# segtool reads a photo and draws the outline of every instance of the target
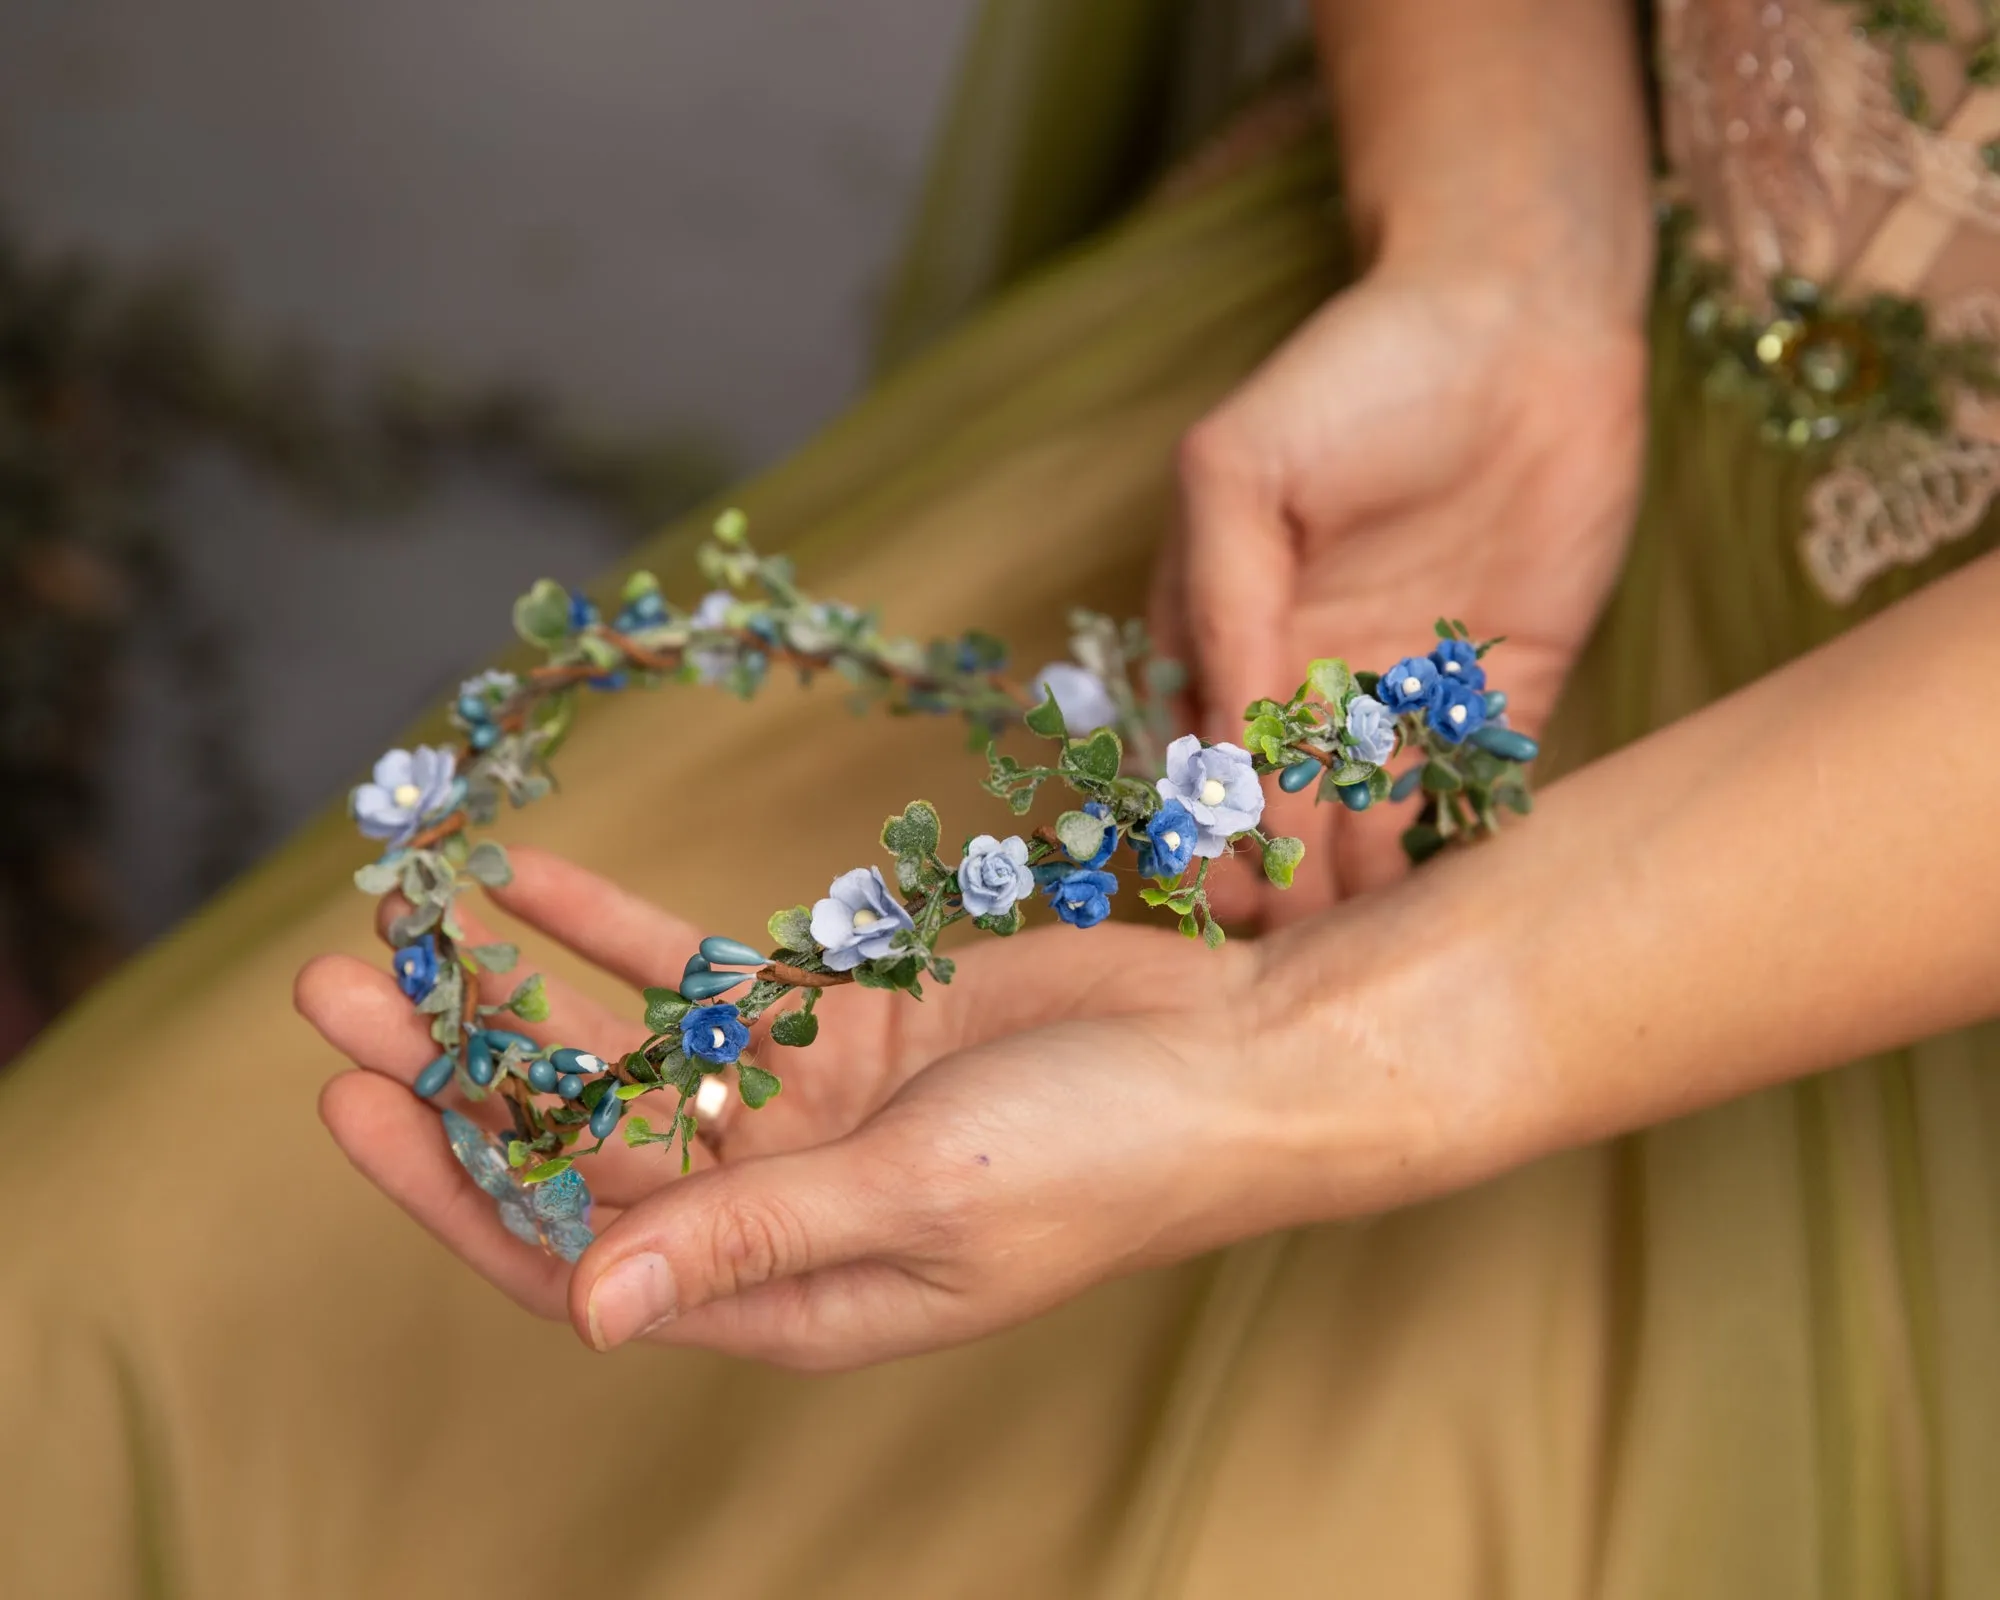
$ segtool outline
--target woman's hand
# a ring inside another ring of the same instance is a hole
[[[1186,522],[1161,567],[1154,614],[1167,645],[1190,653],[1206,737],[1240,742],[1243,706],[1258,696],[1289,696],[1312,657],[1339,653],[1357,668],[1379,669],[1430,646],[1438,616],[1461,618],[1480,636],[1506,635],[1495,684],[1508,692],[1513,726],[1539,729],[1619,570],[1639,478],[1644,350],[1635,318],[1596,317],[1551,293],[1530,298],[1469,263],[1450,274],[1383,269],[1331,302],[1232,397],[1188,434],[1181,460]],[[1411,820],[1391,806],[1357,817],[1334,805],[1311,809],[1311,796],[1274,796],[1268,831],[1305,837],[1309,850],[1295,887],[1284,895],[1261,889],[1255,873],[1234,862],[1216,880],[1215,900],[1226,916],[1293,921],[1399,870],[1396,833]]]

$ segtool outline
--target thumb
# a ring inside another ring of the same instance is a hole
[[[897,1247],[904,1230],[875,1187],[858,1179],[852,1140],[798,1152],[716,1168],[665,1188],[625,1211],[582,1256],[570,1285],[570,1316],[580,1335],[605,1352],[709,1303]]]

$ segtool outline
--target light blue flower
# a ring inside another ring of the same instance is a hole
[[[1435,700],[1428,713],[1429,724],[1439,737],[1452,744],[1459,743],[1483,726],[1486,720],[1485,699],[1482,692],[1468,683],[1452,678],[1441,679]]]
[[[1435,697],[1440,679],[1436,665],[1426,657],[1413,656],[1404,658],[1382,674],[1372,693],[1390,710],[1398,714],[1429,709]]]
[[[913,920],[885,883],[878,867],[856,868],[837,877],[830,887],[829,896],[815,903],[809,927],[813,938],[821,947],[827,968],[844,973],[866,961],[888,956],[898,935],[915,929]]]
[[[1134,837],[1142,874],[1152,878],[1170,880],[1179,878],[1191,861],[1199,831],[1195,818],[1178,800],[1168,799],[1147,822],[1143,837]]]
[[[1475,690],[1483,690],[1487,680],[1485,671],[1480,664],[1476,648],[1464,639],[1453,638],[1441,640],[1429,656],[1442,677],[1459,680]]]
[[[689,617],[692,625],[697,630],[720,632],[729,630],[729,613],[736,603],[731,591],[719,589],[706,594]],[[737,664],[739,653],[734,647],[710,647],[690,650],[688,658],[696,667],[700,682],[713,684],[727,677]]]
[[[1083,735],[1116,723],[1118,719],[1117,706],[1103,680],[1084,668],[1066,660],[1047,664],[1035,674],[1029,685],[1039,704],[1045,690],[1054,695],[1069,735]]]
[[[1117,879],[1111,872],[1082,869],[1057,878],[1045,887],[1059,919],[1074,927],[1091,928],[1106,920],[1110,912],[1110,895],[1116,891]]]
[[[1249,752],[1228,742],[1204,747],[1197,736],[1186,734],[1170,743],[1166,753],[1166,776],[1157,781],[1157,790],[1164,799],[1181,803],[1200,828],[1192,853],[1209,859],[1225,853],[1230,836],[1255,827],[1264,811],[1265,798]]]
[[[1374,696],[1362,695],[1349,702],[1346,708],[1345,743],[1355,760],[1379,766],[1387,762],[1394,753],[1397,739],[1397,720],[1394,712]]]
[[[365,836],[401,847],[416,833],[425,818],[446,807],[454,797],[455,756],[449,749],[421,746],[413,751],[394,749],[384,754],[375,764],[371,782],[356,787],[350,798],[350,811]]]
[[[735,1004],[718,1003],[697,1007],[685,1014],[680,1025],[683,1053],[719,1066],[735,1062],[749,1043],[750,1034]]]
[[[984,834],[971,840],[956,871],[964,909],[973,916],[1004,916],[1034,888],[1034,876],[1028,865],[1028,845],[1018,835],[1002,840]]]

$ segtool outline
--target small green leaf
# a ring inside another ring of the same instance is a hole
[[[713,525],[713,533],[718,542],[730,546],[741,546],[747,538],[748,520],[746,515],[740,508],[730,507],[720,514]]]
[[[463,869],[466,874],[487,888],[503,887],[512,881],[512,869],[504,848],[495,841],[485,840],[476,845],[467,856]]]
[[[524,1184],[539,1184],[558,1176],[569,1169],[573,1164],[573,1158],[568,1156],[558,1156],[542,1163],[524,1173],[521,1180]]]
[[[1023,919],[1018,907],[1012,907],[1006,914],[997,916],[981,916],[974,918],[974,925],[983,931],[1002,937],[1013,936],[1023,925]]]
[[[530,713],[529,727],[537,736],[540,755],[545,760],[554,755],[564,742],[574,718],[577,702],[577,692],[573,687],[559,691],[538,703]]]
[[[799,1048],[812,1045],[817,1035],[819,1025],[817,1016],[808,1011],[795,1009],[783,1012],[773,1020],[770,1035],[775,1043],[785,1046]]]
[[[676,1050],[662,1064],[662,1074],[668,1084],[684,1097],[690,1097],[698,1092],[703,1074],[701,1063],[689,1059]]]
[[[1225,933],[1221,926],[1211,915],[1204,921],[1201,931],[1201,937],[1206,947],[1212,950],[1220,947],[1225,941]]]
[[[1421,863],[1444,847],[1445,837],[1435,828],[1427,824],[1418,824],[1405,831],[1401,837],[1402,846],[1408,858],[1414,863]]]
[[[1043,703],[1025,713],[1024,720],[1030,731],[1044,737],[1061,737],[1066,733],[1066,728],[1061,711],[1052,690],[1045,689]]]
[[[1055,831],[1063,847],[1076,861],[1086,862],[1094,858],[1102,847],[1105,833],[1108,825],[1105,819],[1093,816],[1085,812],[1072,810],[1062,813],[1055,825]]]
[[[810,932],[811,909],[802,904],[773,914],[766,927],[773,941],[780,949],[808,955],[818,948]]]
[[[398,887],[401,872],[397,863],[377,861],[358,868],[354,875],[355,886],[362,892],[374,896],[387,894]]]
[[[1424,790],[1431,793],[1453,793],[1463,788],[1463,780],[1454,767],[1444,761],[1433,759],[1426,764],[1422,771],[1421,783]]]
[[[533,1153],[530,1146],[525,1142],[518,1139],[508,1140],[506,1147],[506,1158],[509,1168],[519,1168],[525,1165]]]
[[[692,1008],[692,1004],[672,988],[650,987],[643,992],[646,1008],[644,1020],[649,1031],[659,1034],[667,1033],[678,1027],[681,1020]]]
[[[1148,906],[1156,907],[1168,904],[1175,894],[1174,889],[1153,885],[1143,885],[1140,890],[1141,900]]]
[[[519,952],[515,945],[503,941],[471,947],[470,954],[476,963],[488,971],[498,974],[510,972],[518,962]]]
[[[1246,726],[1244,734],[1244,747],[1253,753],[1262,755],[1266,761],[1275,765],[1283,763],[1285,743],[1289,733],[1284,722],[1279,716],[1265,714],[1257,717]]]
[[[1516,784],[1505,784],[1496,789],[1495,798],[1500,804],[1520,815],[1525,816],[1531,812],[1533,804],[1532,796],[1526,788]]]
[[[1116,733],[1108,728],[1100,728],[1086,739],[1072,741],[1066,745],[1061,759],[1064,770],[1088,783],[1108,784],[1117,778],[1122,762],[1122,743]]]
[[[625,660],[622,650],[599,634],[585,634],[578,641],[580,649],[592,665],[607,671],[619,667]]]
[[[549,1006],[540,974],[532,974],[518,985],[505,1006],[524,1020],[532,1022],[546,1021],[549,1015]]]
[[[936,809],[928,802],[919,800],[909,803],[900,816],[887,819],[880,839],[885,848],[900,857],[925,858],[937,850],[941,833],[941,823]]]
[[[1305,854],[1305,846],[1302,840],[1294,837],[1278,837],[1266,842],[1263,852],[1263,865],[1266,878],[1278,888],[1288,888],[1292,886],[1296,869]]]
[[[1442,640],[1452,640],[1455,636],[1455,631],[1451,622],[1441,618],[1435,621],[1434,630],[1438,638]]]
[[[642,1083],[625,1083],[619,1085],[614,1092],[619,1100],[628,1102],[652,1091],[654,1086]]]
[[[781,1081],[777,1075],[748,1062],[739,1062],[737,1068],[739,1093],[744,1103],[752,1109],[760,1108],[781,1091]]]
[[[1319,658],[1310,663],[1307,680],[1307,687],[1322,700],[1333,707],[1341,707],[1347,694],[1356,687],[1354,675],[1345,661],[1339,658]]]
[[[562,644],[569,636],[570,597],[563,585],[546,578],[537,581],[528,592],[517,599],[512,610],[516,632],[527,642],[545,648],[553,648]]]
[[[636,1148],[657,1141],[645,1116],[633,1115],[626,1120],[623,1127],[623,1138],[628,1146]]]

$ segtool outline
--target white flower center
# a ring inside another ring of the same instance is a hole
[[[391,798],[397,806],[407,809],[413,807],[421,799],[421,789],[413,783],[404,783],[394,788],[391,793]]]
[[[1461,670],[1460,663],[1454,660],[1446,663],[1443,669],[1447,674],[1458,674]]]
[[[852,918],[852,926],[857,930],[865,929],[878,923],[881,919],[880,915],[870,909],[864,907],[855,911]]]
[[[576,1069],[580,1072],[596,1073],[604,1070],[604,1062],[593,1054],[587,1053],[580,1053],[576,1059]]]
[[[1204,782],[1199,790],[1198,799],[1205,805],[1212,807],[1220,805],[1226,797],[1226,788],[1221,780],[1211,777]]]
[[[725,1033],[720,1027],[716,1027],[711,1030],[711,1047],[719,1049],[725,1047]]]
[[[1169,850],[1179,850],[1181,843],[1181,834],[1177,831],[1169,831],[1162,836],[1162,841]]]
[[[1422,688],[1421,680],[1413,675],[1405,678],[1402,682],[1401,687],[1404,693],[1414,695],[1420,692]]]
[[[1466,720],[1467,708],[1462,705],[1454,705],[1449,710],[1448,717],[1455,724],[1461,724]]]

